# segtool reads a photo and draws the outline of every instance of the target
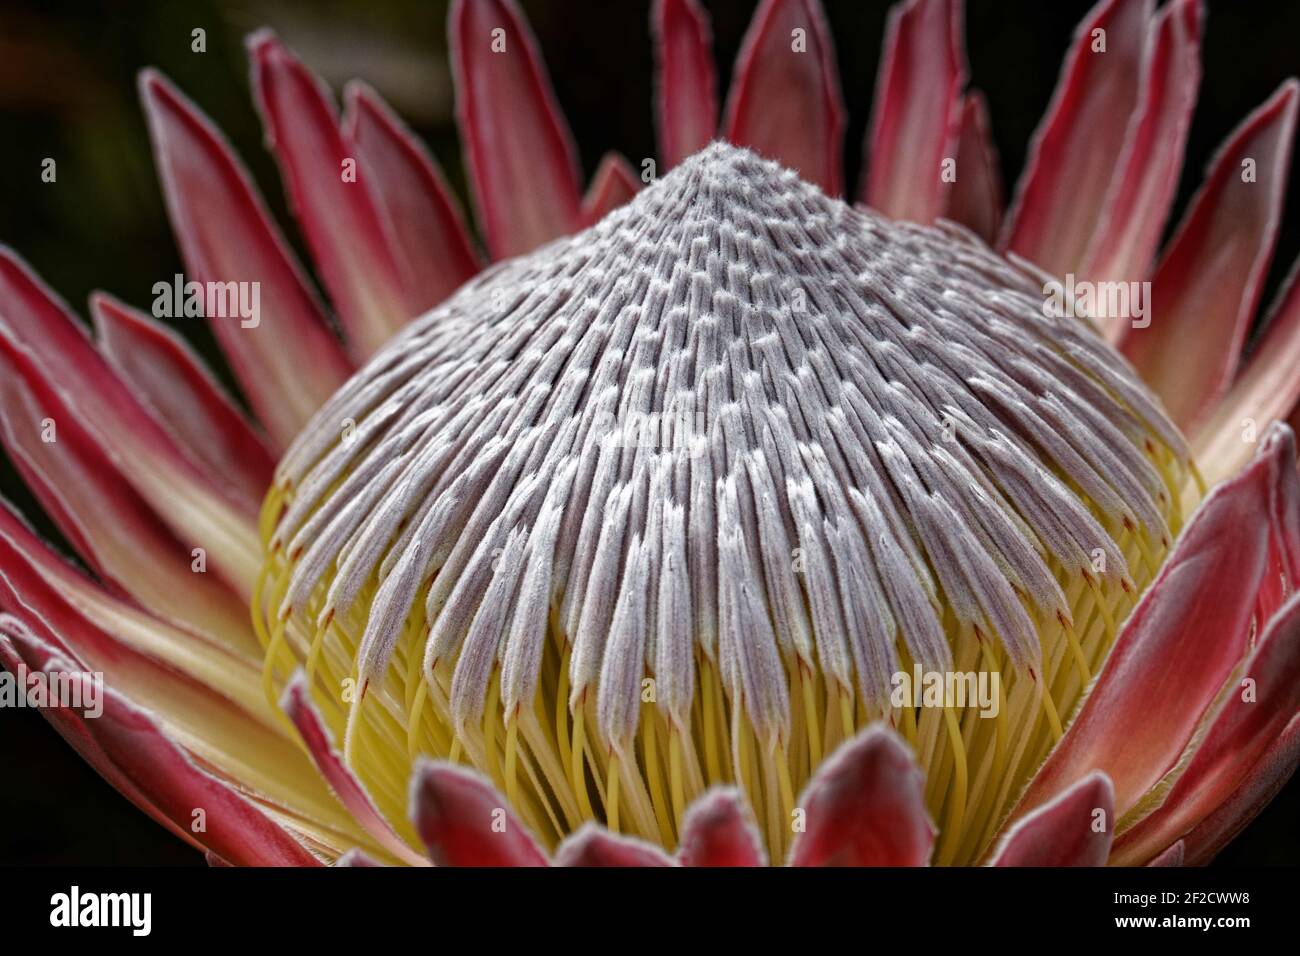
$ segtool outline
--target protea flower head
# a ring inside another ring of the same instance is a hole
[[[1103,0],[1081,27],[1004,223],[984,99],[967,88],[956,1],[908,0],[892,12],[858,203],[843,199],[843,116],[830,38],[815,0],[762,0],[718,121],[708,22],[695,0],[657,2],[659,168],[608,156],[584,198],[568,136],[525,23],[508,0],[461,0],[450,15],[460,124],[490,265],[486,270],[435,163],[368,87],[350,86],[340,121],[323,86],[269,33],[250,39],[257,102],[341,334],[341,341],[242,169],[207,119],[162,77],[146,70],[140,85],[168,205],[190,278],[212,284],[258,283],[261,314],[211,322],[259,424],[251,424],[174,332],[108,296],[93,296],[94,340],[12,252],[0,256],[0,433],[10,457],[94,576],[66,564],[10,507],[0,511],[0,656],[11,671],[107,681],[102,716],[53,700],[44,713],[111,784],[214,860],[231,863],[660,864],[1171,864],[1205,862],[1268,802],[1300,760],[1300,480],[1288,417],[1300,391],[1300,289],[1290,282],[1250,358],[1240,357],[1276,232],[1298,102],[1292,80],[1229,137],[1179,229],[1156,261],[1198,86],[1199,4]]]

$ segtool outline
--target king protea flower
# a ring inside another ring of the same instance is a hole
[[[719,126],[708,22],[695,0],[656,2],[659,168],[608,155],[583,196],[570,139],[527,27],[509,0],[460,0],[450,16],[459,117],[480,224],[494,266],[486,269],[435,162],[367,86],[349,86],[340,120],[324,87],[269,33],[249,41],[257,103],[341,335],[268,216],[249,178],[208,120],[159,74],[145,71],[139,87],[189,280],[260,284],[260,321],[211,320],[258,424],[249,421],[175,333],[106,295],[91,298],[95,339],[11,252],[0,258],[1,432],[10,457],[94,576],[63,561],[9,508],[0,513],[0,651],[7,667],[108,681],[102,717],[55,705],[45,715],[112,784],[169,828],[224,863],[668,864],[1193,863],[1209,860],[1286,782],[1300,755],[1300,482],[1288,417],[1300,391],[1300,286],[1290,282],[1251,355],[1241,356],[1277,231],[1298,104],[1291,80],[1226,140],[1181,226],[1157,260],[1198,87],[1199,3],[1103,0],[1081,27],[1005,222],[984,99],[967,87],[956,0],[908,0],[892,13],[858,202],[843,200],[843,116],[833,51],[817,0],[762,0],[743,47]],[[1150,280],[1149,323],[1064,296],[1065,312],[1045,308],[1050,290]]]

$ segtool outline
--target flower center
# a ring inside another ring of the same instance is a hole
[[[269,696],[299,667],[351,765],[395,827],[414,842],[406,816],[406,779],[420,754],[472,764],[493,779],[540,839],[553,845],[589,818],[674,848],[687,804],[712,784],[732,783],[745,791],[774,861],[782,859],[800,823],[797,794],[827,754],[869,722],[888,721],[908,741],[927,777],[927,805],[939,828],[937,862],[978,859],[1025,781],[1055,741],[1180,527],[1192,466],[1184,441],[1124,363],[1081,320],[1045,314],[1040,278],[999,258],[956,227],[920,228],[853,209],[747,151],[715,143],[588,231],[495,267],[403,332],[327,403],[284,458],[263,514],[266,563],[253,611],[265,644]]]

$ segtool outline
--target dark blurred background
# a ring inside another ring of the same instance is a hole
[[[3,0],[0,23],[0,241],[14,247],[78,310],[93,289],[103,289],[144,308],[157,278],[182,271],[155,178],[146,130],[135,96],[135,75],[146,64],[163,70],[217,122],[242,156],[289,237],[302,252],[250,98],[243,37],[268,24],[337,90],[352,76],[367,79],[425,139],[463,200],[467,196],[457,135],[446,40],[447,0],[121,0],[117,2]],[[0,713],[0,863],[203,864],[200,856],[147,819],[82,763],[35,711],[3,709]],[[649,1],[519,0],[535,32],[578,145],[585,178],[589,178],[604,151],[616,148],[634,161],[654,154]],[[1092,4],[1075,0],[967,0],[966,41],[973,84],[987,92],[1009,197],[1029,140],[1051,96],[1072,31]],[[1287,77],[1300,72],[1300,3],[1290,0],[1209,0],[1203,54],[1204,74],[1174,218],[1181,215],[1219,141]],[[846,136],[848,185],[855,193],[863,135],[868,123],[888,3],[883,0],[823,0],[832,30],[850,123]],[[1295,781],[1219,859],[1218,864],[1296,863],[1300,856],[1300,784]],[[722,95],[756,0],[702,0],[711,14]],[[1300,249],[1300,191],[1294,171],[1287,212],[1264,302],[1268,302]],[[23,508],[53,540],[59,536],[38,514],[0,452],[0,493]],[[184,332],[224,378],[227,374],[204,327],[187,322]],[[43,158],[57,158],[57,185],[39,182]],[[207,52],[191,53],[191,30],[205,28]]]

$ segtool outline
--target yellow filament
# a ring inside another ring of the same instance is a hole
[[[324,641],[325,635],[332,621],[332,615],[317,626],[310,648],[305,668],[308,687],[313,685],[315,675]]]
[[[593,819],[594,815],[587,790],[584,768],[585,733],[584,695],[574,712],[571,760],[572,785],[578,800],[581,815],[583,819]]]
[[[563,766],[571,766],[573,752],[570,747],[567,726],[568,703],[570,648],[566,645],[562,651],[555,702],[555,718],[556,738],[560,753],[560,759]]]
[[[664,846],[672,846],[674,839],[673,830],[669,820],[669,813],[662,786],[660,775],[659,757],[655,730],[656,716],[652,708],[646,708],[641,718],[641,723],[646,774],[654,812]]]
[[[949,864],[956,852],[958,839],[964,820],[967,789],[967,774],[966,755],[954,708],[950,706],[944,708],[944,718],[954,762],[954,781],[948,795],[949,811],[945,826],[939,862],[941,866]]]
[[[619,834],[620,770],[619,754],[611,752],[609,760],[609,765],[606,806],[606,825],[612,833]]]
[[[1107,642],[1108,646],[1113,643],[1116,635],[1116,626],[1109,605],[1101,591],[1098,583],[1089,575],[1085,575],[1085,579],[1095,598],[1096,605],[1104,619]]]
[[[407,745],[408,755],[413,761],[418,751],[418,739],[423,707],[427,693],[427,687],[422,681],[417,688],[408,717],[407,732]]]
[[[1049,723],[1054,739],[1059,741],[1063,735],[1063,730],[1053,699],[1045,681],[1038,682],[1041,702],[1043,709]]]
[[[781,808],[787,825],[782,830],[787,836],[790,832],[789,825],[793,818],[795,803],[794,790],[790,773],[790,767],[783,747],[779,742],[776,746],[776,764],[779,776],[778,781],[780,792]]]
[[[505,776],[507,798],[512,805],[519,805],[519,795],[516,774],[517,767],[518,723],[517,714],[508,720],[506,725]]]
[[[910,703],[903,708],[902,723],[901,721],[903,736],[915,751],[917,743],[917,722],[916,718],[915,707]]]
[[[715,729],[716,716],[713,695],[713,685],[710,675],[706,673],[701,673],[701,689],[705,746],[705,759],[709,777],[713,780],[720,780],[721,776]]]
[[[1138,534],[1132,535],[1138,546],[1139,551],[1145,564],[1149,576],[1153,578],[1159,568],[1159,564],[1155,557],[1145,536]]]
[[[269,541],[273,534],[282,511],[282,505],[284,501],[284,489],[277,483],[272,483],[259,511],[258,521],[259,533],[262,541]]]
[[[811,765],[815,767],[820,764],[822,757],[822,752],[815,692],[811,671],[806,669],[801,658],[796,665],[800,678],[805,711],[805,722],[807,733]]]
[[[684,783],[682,777],[682,746],[679,728],[674,723],[670,730],[669,748],[670,768],[670,788],[675,826],[680,833],[685,809],[685,802]]]
[[[853,736],[855,729],[855,723],[853,709],[852,698],[850,694],[841,687],[838,691],[843,739],[848,739]]]
[[[1066,636],[1083,686],[1087,686],[1091,681],[1091,674],[1081,646],[1072,624],[1067,617],[1062,614],[1059,618],[1063,631]]]
[[[485,708],[483,722],[481,729],[489,774],[498,787],[502,786],[503,780],[500,758],[497,747],[496,722],[498,718],[497,707],[499,700],[499,681],[494,678],[489,682],[488,704]]]
[[[274,568],[274,564],[269,561],[263,565],[255,579],[250,605],[251,621],[256,635],[264,651],[268,649],[270,640],[265,621],[264,600],[263,596],[266,583]]]

